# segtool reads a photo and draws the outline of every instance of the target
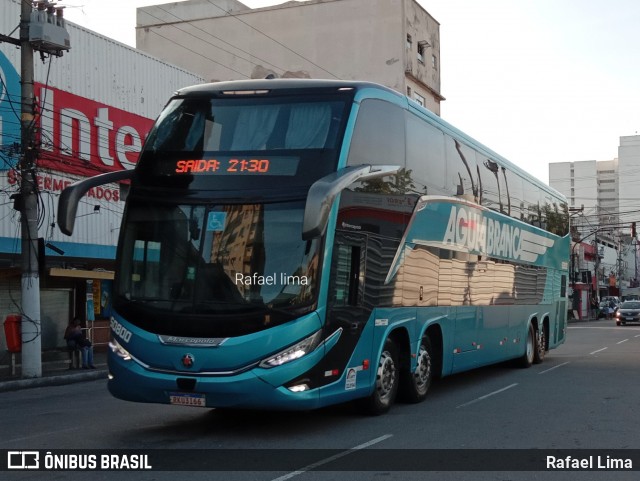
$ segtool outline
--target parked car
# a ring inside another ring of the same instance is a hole
[[[624,301],[620,306],[616,313],[616,325],[623,325],[629,322],[640,322],[640,301]]]

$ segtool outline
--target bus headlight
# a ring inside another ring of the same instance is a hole
[[[111,339],[109,343],[109,347],[112,351],[115,354],[124,360],[127,361],[132,359],[131,355],[129,354],[127,350],[122,347],[115,339]]]
[[[317,346],[321,337],[321,332],[320,330],[294,345],[285,349],[262,361],[259,366],[263,368],[270,368],[279,366],[300,358],[313,351]]]

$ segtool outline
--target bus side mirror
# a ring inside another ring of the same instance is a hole
[[[362,181],[394,174],[402,167],[391,165],[378,165],[374,166],[364,165],[347,167],[317,180],[310,188],[307,197],[303,221],[302,240],[308,240],[321,236],[325,230],[329,215],[336,197],[340,192],[357,181]]]
[[[82,197],[91,188],[108,183],[123,181],[132,179],[134,174],[134,170],[124,170],[122,171],[105,173],[76,182],[64,189],[61,194],[58,205],[57,222],[60,229],[66,235],[71,236],[73,232],[78,205]]]

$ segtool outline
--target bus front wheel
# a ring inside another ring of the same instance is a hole
[[[402,378],[401,387],[404,400],[410,403],[417,403],[423,401],[426,397],[433,378],[433,353],[429,337],[424,337],[421,341],[417,355],[417,364],[414,373],[407,369],[402,372]]]
[[[367,398],[363,399],[363,407],[366,412],[373,415],[379,415],[388,412],[395,400],[399,384],[399,370],[398,353],[396,345],[391,339],[387,339],[385,343],[376,368],[376,377],[374,389],[371,395]]]

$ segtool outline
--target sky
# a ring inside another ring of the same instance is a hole
[[[611,160],[618,156],[619,137],[640,134],[640,2],[635,0],[454,0],[418,0],[419,4],[440,23],[441,93],[446,100],[441,103],[441,117],[482,143],[544,181],[548,182],[548,163],[593,160]],[[65,16],[68,20],[124,43],[135,46],[136,7],[167,3],[163,0],[60,0],[58,4],[66,6]],[[284,3],[280,0],[243,0],[248,7],[255,8]]]

